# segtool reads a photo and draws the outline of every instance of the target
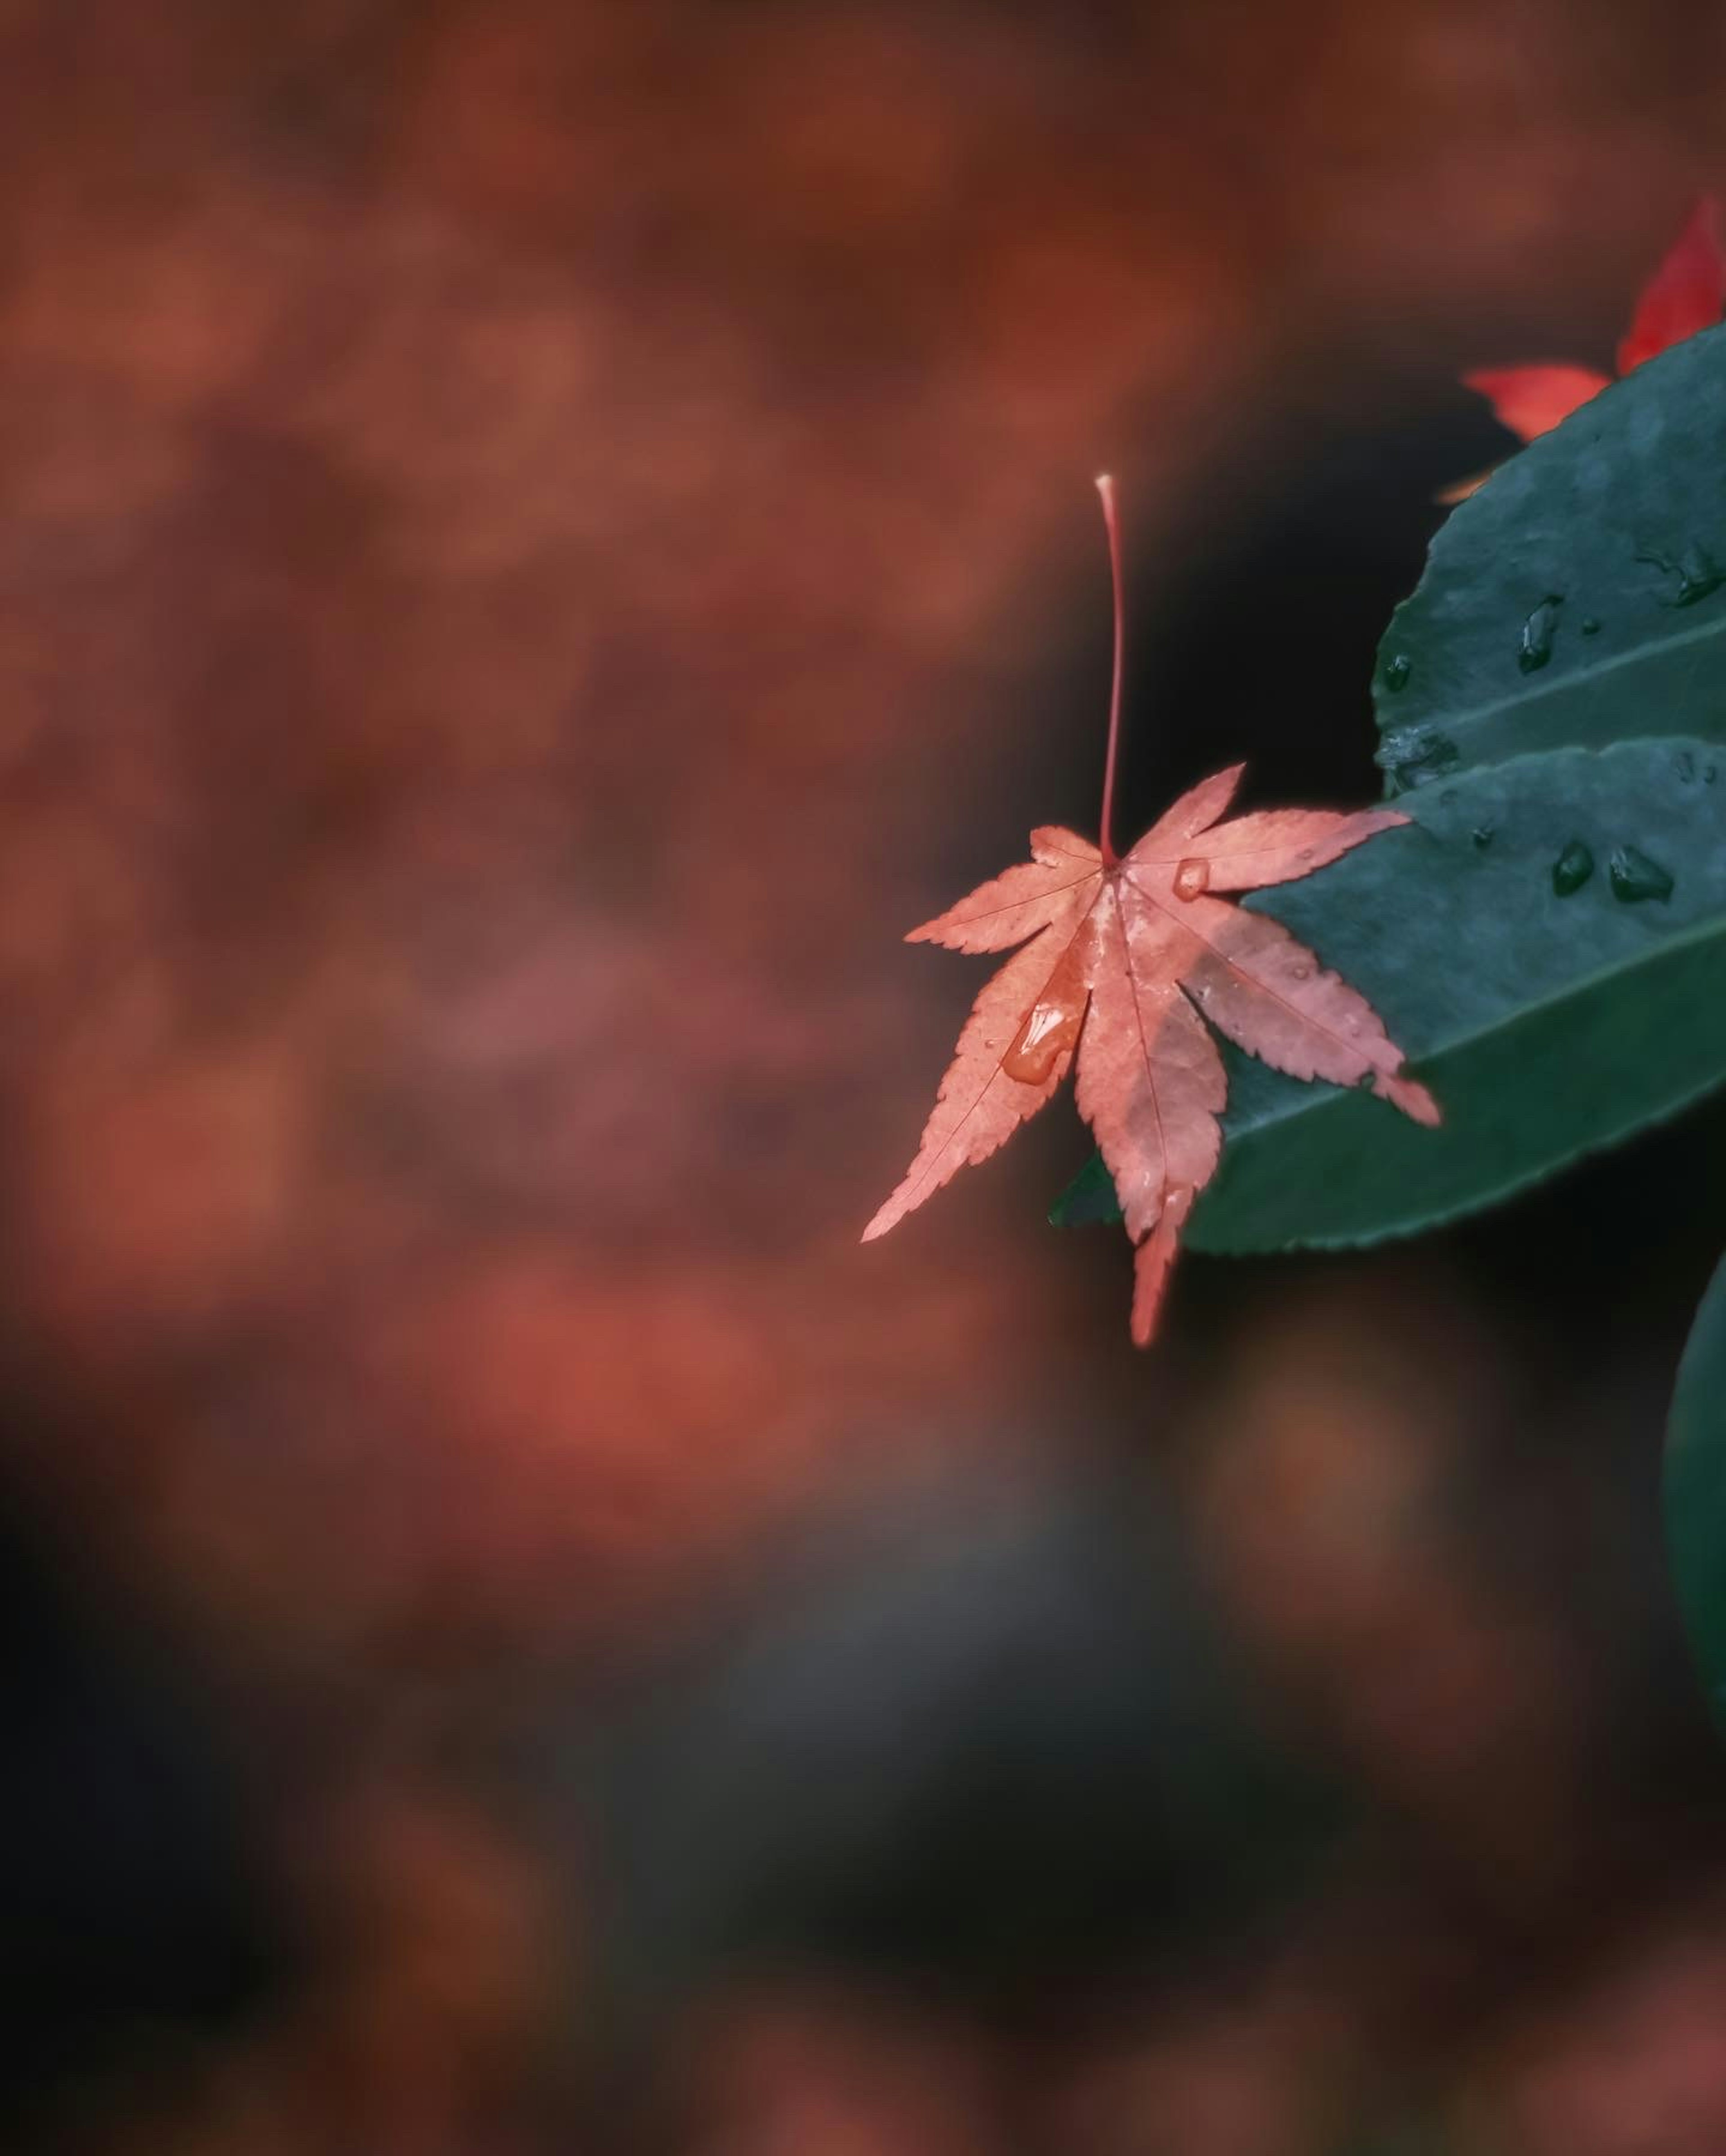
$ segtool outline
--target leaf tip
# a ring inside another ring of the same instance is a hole
[[[910,1176],[881,1204],[865,1228],[860,1238],[861,1244],[881,1239],[914,1206],[907,1201],[907,1190],[911,1179]]]
[[[1414,1080],[1385,1075],[1375,1085],[1374,1091],[1413,1120],[1426,1127],[1437,1127],[1442,1122],[1442,1113],[1434,1096],[1425,1086]]]
[[[1135,1250],[1135,1282],[1131,1317],[1131,1336],[1136,1347],[1147,1348],[1155,1337],[1166,1292],[1169,1276],[1178,1249],[1180,1233],[1196,1194],[1190,1188],[1180,1188],[1169,1191],[1154,1228]]]

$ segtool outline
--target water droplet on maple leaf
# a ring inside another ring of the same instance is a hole
[[[1027,1015],[1001,1064],[1004,1075],[1018,1082],[1040,1087],[1047,1082],[1061,1055],[1076,1045],[1084,1012],[1061,1001],[1039,1001]]]
[[[1190,901],[1207,891],[1210,880],[1210,864],[1201,859],[1186,859],[1179,863],[1174,879],[1174,893],[1180,900]]]

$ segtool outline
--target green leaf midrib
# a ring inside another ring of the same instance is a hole
[[[1641,642],[1630,649],[1583,666],[1569,669],[1518,692],[1458,711],[1416,718],[1414,722],[1447,733],[1467,732],[1506,712],[1524,709],[1558,695],[1574,694],[1583,683],[1593,685],[1620,670],[1641,666],[1683,649],[1726,633],[1726,613],[1667,637]],[[1379,704],[1379,726],[1395,731],[1396,711],[1393,706]],[[1385,643],[1394,642],[1396,620],[1418,593],[1395,610]]]

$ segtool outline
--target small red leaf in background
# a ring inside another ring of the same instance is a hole
[[[1629,330],[1617,348],[1616,364],[1621,377],[1664,350],[1719,322],[1726,305],[1726,250],[1722,250],[1718,203],[1705,195],[1696,202],[1682,234],[1638,295]],[[1610,384],[1612,377],[1570,362],[1544,362],[1470,371],[1461,377],[1466,386],[1487,398],[1499,422],[1525,443],[1549,430]],[[1467,498],[1488,474],[1446,489],[1438,499],[1448,504]]]
[[[1699,198],[1680,237],[1640,295],[1628,332],[1618,348],[1616,362],[1620,375],[1626,374],[1657,353],[1720,321],[1726,302],[1726,256],[1722,253],[1718,205],[1713,198]]]
[[[1500,423],[1526,442],[1550,429],[1609,385],[1611,377],[1595,370],[1564,362],[1469,371],[1462,377],[1465,386],[1487,398]]]

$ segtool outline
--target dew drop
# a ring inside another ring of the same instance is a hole
[[[1076,1045],[1084,1014],[1058,1000],[1039,1000],[1029,1012],[1001,1063],[1004,1075],[1022,1084],[1040,1086],[1046,1083],[1063,1054]]]
[[[1726,580],[1726,576],[1707,549],[1693,542],[1680,556],[1681,583],[1673,603],[1684,607],[1711,594]]]
[[[1553,865],[1551,875],[1554,894],[1562,898],[1573,895],[1585,886],[1594,873],[1595,861],[1590,849],[1579,839],[1573,839],[1567,844]]]
[[[1522,627],[1518,651],[1518,665],[1525,675],[1544,667],[1550,660],[1558,624],[1558,612],[1563,603],[1561,595],[1548,595],[1532,610]]]
[[[1585,636],[1592,636],[1598,634],[1602,625],[1600,619],[1591,616],[1587,616],[1583,619],[1580,624],[1580,632]]]
[[[1695,541],[1687,542],[1676,556],[1662,549],[1638,552],[1636,559],[1677,578],[1677,585],[1666,603],[1672,607],[1687,607],[1710,595],[1726,582],[1726,575],[1708,549]]]
[[[1482,824],[1473,828],[1471,835],[1472,843],[1477,850],[1484,851],[1492,844],[1495,834],[1495,829],[1491,824]]]
[[[1675,881],[1669,872],[1633,845],[1623,844],[1616,849],[1610,858],[1609,872],[1611,888],[1616,897],[1626,903],[1652,900],[1665,902],[1671,898]]]
[[[1388,773],[1391,794],[1412,790],[1433,780],[1455,767],[1460,754],[1452,741],[1428,725],[1415,725],[1395,730],[1386,734],[1375,759]]]
[[[1304,982],[1311,978],[1312,970],[1310,965],[1302,962],[1297,962],[1291,968],[1292,978],[1296,980]]]
[[[1392,657],[1386,665],[1384,678],[1386,688],[1392,693],[1400,692],[1406,685],[1412,672],[1412,660],[1407,654],[1398,654]]]
[[[1190,901],[1204,893],[1208,888],[1210,879],[1210,864],[1203,859],[1185,859],[1178,865],[1174,877],[1174,891],[1180,900]]]

